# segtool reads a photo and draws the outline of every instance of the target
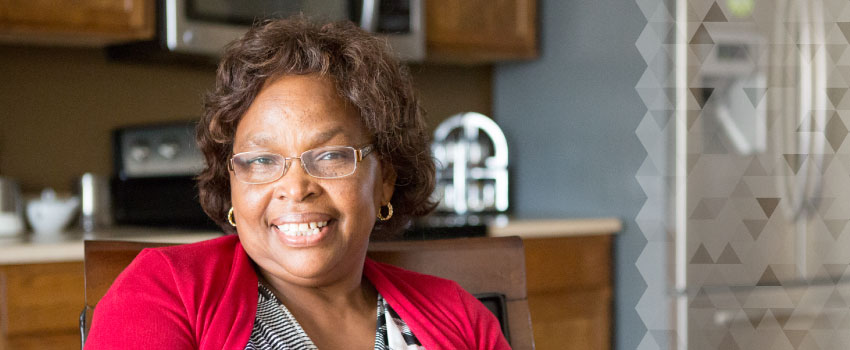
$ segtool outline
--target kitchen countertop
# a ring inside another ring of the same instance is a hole
[[[35,235],[31,233],[14,237],[0,237],[0,265],[41,263],[71,261],[82,261],[84,252],[83,240],[119,240],[176,243],[190,243],[220,237],[221,233],[214,231],[195,231],[141,227],[117,227],[89,233],[73,231],[55,235],[45,236]],[[615,234],[622,229],[621,220],[614,218],[600,218],[596,219],[518,219],[496,220],[488,228],[488,235],[496,237],[511,236],[519,236],[523,238],[539,238]]]

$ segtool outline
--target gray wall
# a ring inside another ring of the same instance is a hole
[[[648,21],[634,1],[620,0],[569,1],[539,0],[541,55],[536,61],[496,65],[494,71],[493,86],[494,118],[504,130],[510,146],[512,211],[517,215],[527,217],[593,217],[616,216],[624,221],[624,230],[615,241],[615,348],[620,349],[636,349],[646,333],[646,327],[634,309],[647,286],[634,264],[647,242],[633,220],[647,198],[634,176],[647,154],[634,132],[648,110],[634,89],[646,66],[634,44]]]

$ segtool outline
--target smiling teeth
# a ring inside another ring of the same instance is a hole
[[[327,221],[319,221],[321,222],[298,223],[293,223],[278,225],[278,229],[286,235],[289,236],[306,236],[318,234],[321,228],[327,226]]]

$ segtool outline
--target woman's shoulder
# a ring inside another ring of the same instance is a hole
[[[195,243],[143,249],[117,279],[114,284],[122,285],[147,284],[154,280],[168,281],[181,285],[197,283],[205,284],[212,281],[202,281],[210,277],[219,276],[223,272],[231,270],[235,267],[241,247],[236,236],[225,236]]]
[[[225,235],[225,236],[193,243],[153,248],[146,248],[142,252],[148,254],[155,253],[171,263],[181,266],[186,265],[190,266],[199,265],[203,266],[220,261],[230,261],[241,249],[237,235]],[[203,258],[204,264],[194,264]]]
[[[376,287],[380,289],[377,285],[383,282],[386,282],[398,287],[405,287],[414,288],[421,291],[431,290],[437,292],[461,289],[459,285],[454,281],[436,276],[409,270],[400,267],[375,261],[367,258],[364,268],[364,272]]]
[[[95,308],[91,335],[96,348],[197,348],[198,342],[215,338],[214,344],[222,343],[228,339],[219,339],[235,324],[233,320],[251,319],[256,306],[256,278],[244,253],[240,254],[241,247],[236,237],[227,236],[207,241],[184,245],[145,249],[133,261],[117,278]],[[250,332],[242,330],[245,340]],[[232,300],[245,302],[222,302]]]
[[[366,259],[364,274],[399,315],[427,348],[472,348],[500,349],[509,348],[502,335],[498,320],[480,301],[454,281],[436,276],[421,273]],[[443,315],[435,318],[434,315]]]

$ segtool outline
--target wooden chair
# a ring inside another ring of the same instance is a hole
[[[527,297],[524,250],[521,239],[517,237],[503,237],[497,238],[479,237],[423,241],[390,241],[370,243],[368,255],[372,259],[422,273],[434,275],[453,280],[475,295],[499,317],[506,335],[514,349],[534,349]],[[84,344],[93,309],[117,276],[135,257],[144,248],[166,246],[170,244],[118,241],[85,241],[85,307],[80,317],[81,340]]]

